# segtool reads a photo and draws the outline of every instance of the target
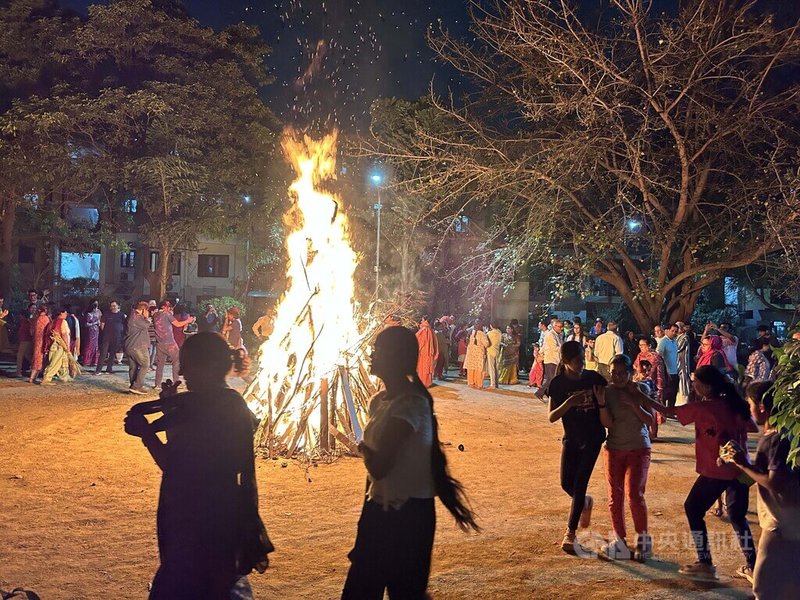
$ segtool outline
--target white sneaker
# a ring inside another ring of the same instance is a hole
[[[598,551],[598,557],[608,560],[630,560],[632,556],[631,552],[624,540],[617,539],[601,547]]]

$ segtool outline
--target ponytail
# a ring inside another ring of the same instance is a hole
[[[709,365],[705,365],[698,368],[695,372],[695,378],[704,384],[710,386],[713,394],[723,400],[728,409],[745,420],[751,420],[749,404],[743,399],[734,383],[725,375],[715,367]]]
[[[480,531],[462,484],[450,475],[446,456],[443,452],[438,432],[438,422],[433,405],[433,398],[415,371],[411,376],[414,385],[418,392],[428,400],[431,412],[433,439],[431,454],[432,471],[436,493],[443,504],[454,517],[459,528],[465,531],[471,529],[477,532]]]
[[[730,411],[746,420],[751,420],[751,414],[749,404],[743,399],[736,386],[726,377],[721,389],[718,394],[725,402]]]

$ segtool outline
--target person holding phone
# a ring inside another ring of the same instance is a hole
[[[572,340],[561,345],[561,359],[556,376],[550,384],[549,422],[562,421],[564,432],[562,440],[561,473],[561,487],[572,498],[567,527],[561,546],[564,552],[576,554],[586,551],[575,539],[578,526],[585,528],[590,525],[593,499],[586,494],[589,481],[606,435],[600,416],[601,411],[608,411],[607,405],[598,399],[601,389],[607,387],[607,381],[597,372],[584,369],[584,350],[580,343]]]

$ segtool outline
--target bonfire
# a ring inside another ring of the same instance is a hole
[[[310,458],[344,452],[356,454],[365,421],[367,400],[375,391],[375,385],[365,368],[369,337],[354,297],[354,279],[358,258],[350,244],[348,220],[340,197],[326,190],[325,185],[336,178],[336,132],[317,140],[289,133],[284,136],[283,151],[298,176],[288,189],[292,203],[284,218],[288,234],[286,240],[287,255],[286,288],[276,308],[273,332],[260,348],[257,374],[245,395],[251,409],[261,420],[256,437],[257,445],[265,456],[302,456]]]

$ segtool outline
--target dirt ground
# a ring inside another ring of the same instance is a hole
[[[748,598],[748,583],[730,576],[743,561],[729,525],[713,516],[708,519],[721,581],[713,585],[687,581],[676,573],[677,565],[693,560],[682,504],[694,477],[692,431],[670,423],[662,427],[663,440],[655,445],[647,497],[657,559],[645,565],[566,556],[558,547],[565,526],[568,502],[558,483],[561,426],[548,423],[544,406],[522,385],[498,392],[472,390],[463,384],[449,382],[434,388],[437,410],[452,469],[467,488],[484,530],[481,534],[462,534],[441,506],[429,589],[435,599],[666,598]],[[23,585],[37,591],[43,599],[143,599],[157,564],[155,517],[160,473],[139,440],[123,434],[122,419],[129,405],[141,399],[124,393],[123,373],[113,377],[82,376],[78,383],[43,387],[0,377],[0,588]],[[346,458],[305,470],[296,462],[259,460],[257,467],[261,513],[276,548],[267,573],[250,577],[257,598],[304,599],[338,598],[348,565],[346,555],[353,543],[365,472],[359,459]],[[590,536],[609,535],[603,462],[599,460],[589,488],[597,500]],[[755,499],[751,497],[751,520],[756,538]]]

